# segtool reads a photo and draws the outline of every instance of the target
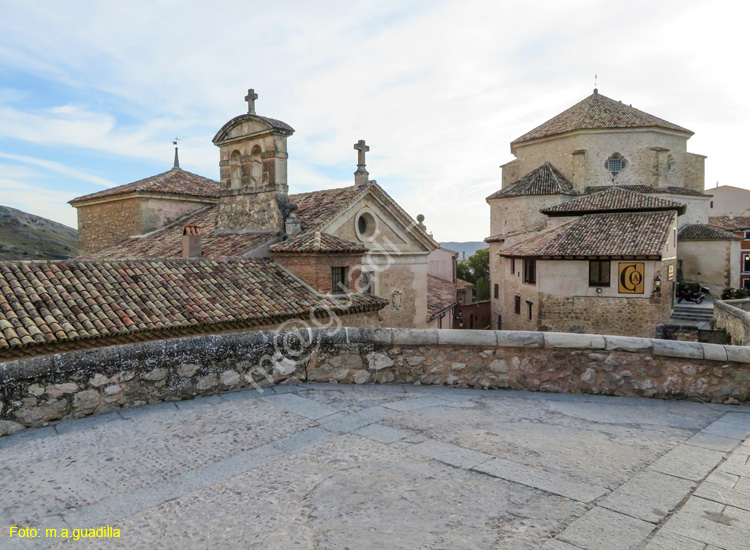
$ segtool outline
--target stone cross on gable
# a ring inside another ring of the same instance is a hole
[[[370,150],[370,147],[366,145],[365,140],[360,140],[354,144],[354,149],[358,151],[358,157],[357,170],[355,173],[355,185],[366,185],[367,183],[369,174],[366,170],[365,154]]]
[[[255,101],[259,96],[254,91],[254,89],[249,89],[247,95],[244,99],[248,104],[248,114],[255,114]]]

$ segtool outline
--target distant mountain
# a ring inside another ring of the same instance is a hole
[[[76,256],[78,244],[78,232],[74,229],[53,221],[5,206],[0,206],[0,260],[28,260],[63,259]]]
[[[458,252],[459,252],[459,261],[463,256],[464,251],[467,259],[478,250],[490,246],[484,242],[440,242],[441,247]]]

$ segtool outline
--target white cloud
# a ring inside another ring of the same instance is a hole
[[[179,135],[182,167],[217,178],[218,152],[209,140],[227,119],[243,113],[245,89],[253,86],[260,95],[258,113],[288,121],[298,131],[289,140],[291,189],[297,191],[350,184],[357,159],[351,145],[363,137],[371,146],[367,170],[413,214],[424,213],[436,238],[446,240],[480,240],[489,233],[489,209],[483,198],[501,185],[499,165],[512,159],[507,143],[590,94],[596,72],[601,92],[696,131],[689,150],[708,155],[706,181],[750,186],[735,173],[736,158],[743,158],[747,116],[744,67],[746,5],[734,4],[730,16],[721,4],[674,0],[658,3],[636,0],[626,5],[602,1],[544,2],[453,0],[407,3],[396,1],[255,3],[227,0],[219,8],[205,3],[182,3],[170,0],[109,3],[72,0],[62,5],[16,4],[0,22],[0,67],[44,84],[6,85],[0,93],[0,139],[17,144],[25,143],[77,148],[77,157],[104,153],[134,159],[171,161],[170,138]],[[66,167],[85,175],[88,167],[80,163]],[[117,173],[100,179],[124,183]],[[38,157],[30,146],[22,156]]]

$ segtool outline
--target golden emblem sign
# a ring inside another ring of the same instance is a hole
[[[621,262],[619,265],[619,293],[644,294],[644,262],[630,262],[632,263]]]
[[[668,280],[671,281],[674,279],[674,265],[669,265],[668,268]]]

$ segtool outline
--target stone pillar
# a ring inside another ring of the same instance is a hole
[[[571,182],[575,190],[583,190],[585,186],[585,149],[580,149],[573,152],[572,167],[573,170]]]

